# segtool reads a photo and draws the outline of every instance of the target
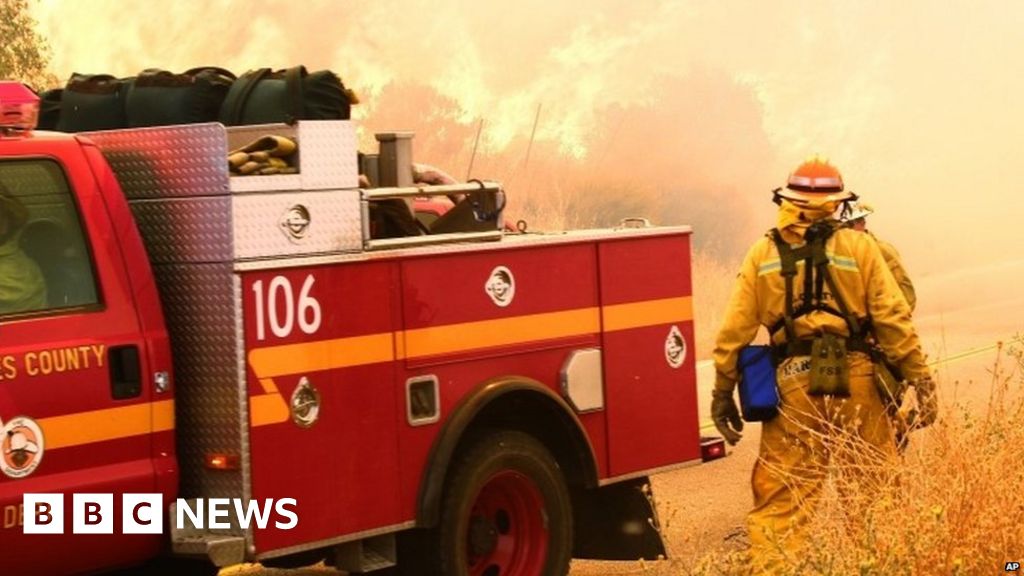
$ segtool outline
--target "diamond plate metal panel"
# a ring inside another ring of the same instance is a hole
[[[130,204],[151,259],[155,263],[214,262],[226,262],[232,260],[233,252],[231,196],[211,196],[207,197],[132,201]]]
[[[240,297],[230,263],[193,265],[154,265],[154,271],[160,291],[172,344],[176,385],[176,407],[178,447],[180,461],[182,497],[237,497],[244,494],[242,471],[211,471],[204,466],[204,454],[209,453],[243,454],[242,438],[239,433],[245,418],[238,396],[246,391],[244,379],[239,381],[240,346],[236,322],[240,314]]]
[[[359,250],[362,246],[361,229],[361,208],[358,190],[334,190],[313,192],[290,192],[236,195],[233,204],[233,227],[235,255],[236,259],[244,259]]]
[[[116,174],[126,196],[130,199],[147,199],[217,195],[229,193],[227,161],[227,138],[224,126],[217,123],[198,124],[83,133],[99,146]]]
[[[247,373],[243,309],[242,300],[242,283],[240,274],[234,274],[232,283],[233,291],[233,298],[236,303],[234,323],[236,358],[235,366],[237,377],[237,392],[239,437],[242,491],[241,496],[245,502],[252,499],[251,433],[249,409],[249,397],[247,385]],[[251,526],[247,531],[237,527],[237,533],[244,533],[247,551],[254,549],[254,533],[255,527]]]
[[[302,187],[305,190],[352,188],[358,188],[358,146],[354,125],[348,121],[304,121],[299,123],[298,128],[300,142]]]
[[[287,190],[298,190],[302,188],[302,180],[299,174],[294,174],[290,175],[266,175],[244,176],[230,176],[230,190],[235,193]]]

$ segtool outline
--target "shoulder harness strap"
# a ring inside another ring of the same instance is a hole
[[[820,221],[809,229],[806,235],[807,242],[801,247],[793,248],[783,240],[777,228],[771,230],[771,236],[779,253],[782,275],[785,282],[785,309],[783,318],[770,328],[773,335],[780,329],[785,329],[787,347],[792,356],[796,342],[794,319],[816,310],[824,311],[843,318],[847,325],[851,338],[863,338],[862,329],[867,329],[867,325],[862,326],[859,320],[850,311],[838,289],[830,270],[830,261],[825,249],[825,244],[836,228],[833,224],[825,221]],[[794,310],[794,281],[796,274],[796,265],[800,260],[804,260],[805,270],[803,292],[804,297],[798,309]],[[823,302],[824,290],[826,284],[835,301],[838,311]]]

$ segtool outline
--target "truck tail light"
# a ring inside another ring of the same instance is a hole
[[[39,97],[26,86],[18,82],[4,81],[0,83],[0,130],[20,130],[29,131],[37,127],[39,111]]]
[[[238,456],[220,453],[207,453],[205,456],[205,464],[207,468],[214,470],[237,470],[239,466]]]
[[[726,448],[724,439],[717,437],[701,437],[701,451],[702,461],[707,462],[721,458],[726,456]]]

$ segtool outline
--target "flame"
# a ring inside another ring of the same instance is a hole
[[[31,5],[42,33],[52,44],[54,71],[62,78],[74,71],[131,75],[152,65],[176,71],[199,65],[219,65],[239,72],[259,66],[282,68],[301,62],[311,69],[333,68],[364,97],[357,113],[367,132],[384,129],[415,129],[418,156],[464,177],[483,121],[473,173],[506,179],[519,198],[538,199],[542,188],[555,210],[590,210],[581,199],[599,199],[627,211],[640,196],[662,221],[696,223],[699,237],[745,246],[774,219],[769,193],[807,154],[821,151],[839,166],[849,187],[877,206],[871,227],[901,247],[912,273],[941,269],[949,258],[992,260],[1017,241],[1015,211],[997,209],[1016,204],[1020,141],[1024,133],[1024,115],[1015,113],[1024,64],[1015,54],[1024,7],[1002,3],[979,4],[958,0],[938,11],[910,3],[703,2],[595,0],[582,9],[577,4],[535,0],[499,4],[446,0],[307,0],[298,5],[262,0],[133,4],[107,0],[43,0]],[[983,222],[985,232],[950,247],[948,229]]]

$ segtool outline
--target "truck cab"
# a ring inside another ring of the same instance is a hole
[[[0,248],[0,419],[3,459],[0,477],[0,508],[3,512],[4,565],[42,574],[60,573],[71,555],[83,571],[137,563],[158,553],[164,543],[160,534],[119,538],[94,534],[73,538],[23,534],[23,493],[64,493],[66,511],[73,508],[72,493],[162,493],[168,505],[177,489],[173,392],[156,384],[170,382],[171,361],[168,337],[146,254],[124,200],[110,202],[110,195],[119,193],[116,180],[96,146],[68,134],[5,134],[0,139],[0,214],[9,229]],[[59,537],[62,555],[50,552]]]

